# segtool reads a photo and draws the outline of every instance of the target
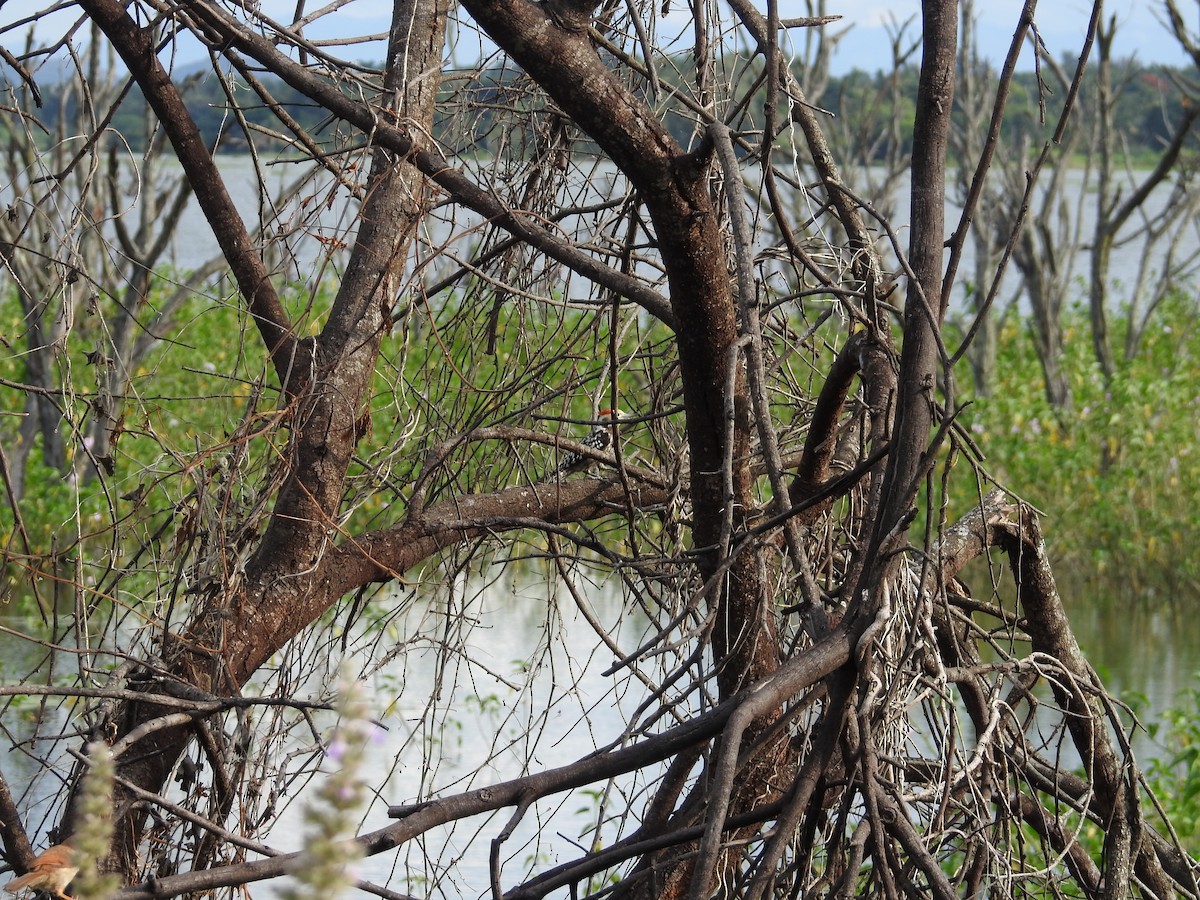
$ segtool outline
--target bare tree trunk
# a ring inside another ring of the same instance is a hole
[[[591,7],[545,7],[522,0],[494,3],[466,0],[463,5],[489,33],[608,154],[639,189],[651,215],[668,280],[681,370],[691,469],[689,488],[697,565],[715,621],[713,640],[721,698],[728,698],[776,669],[780,655],[758,550],[748,546],[727,559],[728,548],[744,534],[754,505],[749,467],[750,405],[742,362],[735,350],[738,331],[721,233],[707,187],[711,146],[687,155],[641,103],[615,80],[590,44],[586,30],[592,13]],[[670,872],[654,890],[662,898],[681,896],[690,864]],[[758,781],[757,765],[745,778]],[[772,768],[770,753],[761,765]],[[734,803],[744,809],[747,798]]]
[[[1116,371],[1108,329],[1108,300],[1107,281],[1115,232],[1108,229],[1111,212],[1112,194],[1114,139],[1112,84],[1112,45],[1116,29],[1115,15],[1097,33],[1096,97],[1096,127],[1098,131],[1097,198],[1097,213],[1092,246],[1089,276],[1089,307],[1094,355],[1106,384],[1110,384]]]
[[[1111,293],[1111,255],[1118,238],[1145,240],[1145,257],[1150,257],[1159,244],[1162,224],[1147,222],[1125,235],[1120,234],[1134,216],[1143,212],[1153,192],[1175,177],[1180,181],[1171,200],[1155,218],[1177,222],[1194,215],[1195,191],[1178,190],[1196,177],[1193,169],[1179,169],[1177,162],[1200,114],[1194,102],[1187,104],[1154,168],[1143,176],[1128,170],[1123,178],[1117,170],[1115,157],[1124,143],[1114,124],[1117,88],[1114,82],[1113,43],[1118,31],[1115,16],[1099,31],[1095,110],[1097,173],[1095,198],[1096,216],[1092,235],[1088,295],[1093,353],[1106,384],[1110,384],[1117,373],[1117,362],[1109,327],[1114,303]],[[1148,271],[1143,263],[1133,283],[1127,286],[1130,294],[1125,322],[1127,359],[1132,352],[1145,322],[1139,322],[1139,300]],[[1168,253],[1163,260],[1163,269],[1154,276],[1160,285],[1180,278],[1186,270],[1173,265],[1174,253]],[[1180,22],[1174,28],[1177,40],[1187,49],[1190,41]]]
[[[160,117],[243,290],[284,391],[291,398],[292,444],[271,519],[255,553],[237,563],[245,574],[232,579],[216,573],[222,587],[200,604],[182,636],[165,649],[172,676],[205,692],[236,693],[259,666],[327,606],[330,599],[312,589],[318,563],[329,550],[343,496],[343,483],[353,451],[360,438],[363,402],[372,381],[381,338],[390,327],[391,306],[398,295],[409,246],[428,200],[423,177],[381,147],[373,154],[369,193],[348,267],[327,322],[315,342],[299,347],[290,323],[190,117],[169,80],[147,52],[148,45],[120,5],[104,0],[86,0],[86,7],[117,47]],[[448,10],[445,0],[416,0],[396,3],[390,35],[388,79],[381,95],[383,114],[408,119],[426,133],[431,127],[439,70]],[[162,730],[143,743],[141,754],[121,766],[120,774],[138,787],[159,790],[192,734],[187,728]],[[118,821],[118,870],[130,877],[136,872],[145,812],[137,810]],[[124,734],[164,712],[153,705],[129,704]],[[222,12],[197,3],[192,12],[220,28]],[[221,806],[228,809],[233,797],[223,797]]]
[[[933,396],[942,350],[940,330],[945,311],[942,305],[942,251],[945,241],[944,212],[947,144],[954,94],[958,26],[957,3],[952,0],[925,0],[922,6],[924,44],[914,130],[908,285],[904,314],[904,338],[896,403],[896,422],[889,454],[882,513],[876,524],[874,543],[878,547],[909,513],[921,479],[930,462],[927,453],[934,412]]]
[[[1069,380],[1061,368],[1065,339],[1062,318],[1064,282],[1065,278],[1059,269],[1059,264],[1047,258],[1046,249],[1054,244],[1044,223],[1036,223],[1021,236],[1020,250],[1015,255],[1018,266],[1025,275],[1024,283],[1031,299],[1032,314],[1029,327],[1042,369],[1047,401],[1055,411],[1066,412],[1072,408],[1073,396]]]

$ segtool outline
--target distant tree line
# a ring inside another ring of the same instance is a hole
[[[1133,59],[1115,62],[1121,88],[1114,98],[1114,128],[1124,136],[1126,152],[1136,157],[1160,152],[1171,139],[1174,123],[1179,121],[1190,102],[1184,83],[1191,74],[1180,69],[1159,65],[1146,66]],[[907,156],[912,146],[913,100],[917,95],[919,67],[910,62],[894,70],[869,74],[858,69],[840,77],[831,77],[819,104],[832,114],[862,128],[865,138],[869,130],[894,119],[898,124],[899,151]],[[1021,146],[1032,140],[1040,143],[1054,126],[1040,105],[1045,98],[1046,81],[1032,71],[1015,73],[1001,134],[1008,146]],[[1080,90],[1081,103],[1088,104],[1096,91],[1096,70],[1085,71]],[[980,75],[994,79],[997,74],[985,64]],[[961,108],[955,108],[955,126],[961,126]],[[884,146],[876,151],[881,160],[885,155]],[[901,105],[897,113],[897,99]]]
[[[879,162],[911,152],[919,66],[911,61],[872,73],[857,68],[846,74],[821,76],[822,83],[807,96],[825,113],[841,122],[844,133],[855,135],[870,157]],[[1173,127],[1190,105],[1187,81],[1195,75],[1192,69],[1148,64],[1129,58],[1116,63],[1121,88],[1114,100],[1114,126],[1124,137],[1125,151],[1135,158],[1154,154],[1170,141]],[[242,98],[251,90],[241,74],[223,79],[206,70],[181,80],[183,97],[208,145],[223,153],[244,152],[249,146],[244,127],[278,135],[276,113],[263,104],[233,107],[230,94]],[[445,97],[468,97],[484,111],[491,105],[506,118],[514,103],[529,103],[527,78],[510,64],[445,74]],[[1015,74],[1003,129],[1004,140],[1012,147],[1043,138],[1047,128],[1040,104],[1044,97],[1035,71]],[[319,143],[335,141],[336,124],[324,110],[272,75],[261,80],[285,111]],[[440,143],[461,152],[473,145],[479,153],[495,154],[494,115],[478,114],[473,131],[464,133],[452,106],[438,113],[434,133]],[[130,92],[112,117],[111,126],[137,152],[145,150],[146,103],[140,92]],[[67,79],[40,84],[44,120],[76,120],[80,98]],[[690,60],[681,59],[660,67],[658,75],[664,91],[695,81]],[[689,117],[673,110],[663,120],[675,138],[686,144],[695,128]],[[746,132],[760,130],[762,102],[745,103],[741,126]],[[755,68],[755,64],[731,55],[723,62],[730,72]],[[1091,71],[1084,76],[1080,96],[1085,100],[1095,90],[1096,74]],[[797,65],[796,79],[804,84],[806,73]]]

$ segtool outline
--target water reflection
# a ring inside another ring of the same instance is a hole
[[[24,817],[24,825],[36,847],[43,850],[49,842],[40,839],[60,818],[61,784],[67,780],[72,765],[65,749],[74,742],[54,743],[54,739],[68,732],[72,725],[69,714],[69,704],[56,697],[29,695],[17,695],[0,700],[0,726],[8,743],[3,765],[3,774]],[[73,661],[37,642],[20,636],[26,634],[48,641],[57,633],[36,615],[18,616],[0,614],[0,682],[6,686],[71,682]],[[47,776],[45,761],[48,757],[52,772]],[[52,673],[63,673],[54,679]]]
[[[644,695],[641,689],[625,692],[627,673],[604,677],[617,655],[599,639],[588,618],[597,621],[615,640],[621,653],[633,651],[650,628],[645,617],[627,611],[619,591],[607,585],[581,582],[587,617],[565,589],[556,593],[546,581],[530,577],[479,584],[460,584],[439,598],[398,594],[375,605],[401,604],[384,625],[401,651],[372,675],[376,709],[388,709],[382,720],[389,730],[368,764],[368,778],[381,790],[361,826],[367,830],[388,825],[387,807],[451,794],[572,762],[619,738]],[[359,876],[401,890],[469,897],[489,892],[489,843],[504,827],[512,813],[509,809],[423,834],[418,847],[362,861]],[[626,812],[621,795],[637,791],[633,777],[612,784],[607,797],[585,791],[549,797],[533,806],[506,843],[502,854],[503,882],[510,885],[526,872],[572,859],[597,836],[588,832],[600,805],[606,804],[615,824]],[[273,830],[268,842],[284,851],[303,846],[299,809],[292,807]],[[377,623],[363,627],[360,650],[371,644]]]
[[[548,603],[549,586],[537,580],[493,583],[463,606],[418,599],[403,617],[408,627],[436,631],[438,619],[470,617],[467,657],[450,663],[436,646],[408,652],[403,662],[405,717],[410,724],[419,718],[411,698],[435,689],[451,690],[452,713],[437,733],[454,744],[429,778],[423,776],[419,744],[389,743],[380,762],[399,763],[384,792],[392,804],[457,791],[524,774],[527,757],[543,768],[568,763],[619,736],[640,693],[627,699],[617,694],[612,681],[599,675],[613,658],[564,592]],[[1149,700],[1142,719],[1152,721],[1192,683],[1200,619],[1179,609],[1136,602],[1124,604],[1064,588],[1074,628],[1085,653],[1118,695],[1143,694]],[[397,864],[412,866],[406,875],[395,871],[392,860],[381,858],[364,862],[362,877],[415,889],[445,876],[444,889],[465,897],[484,896],[488,890],[487,843],[505,826],[509,811],[471,821],[471,831],[441,829],[424,839],[421,852],[402,857]],[[583,832],[594,819],[596,798],[582,794],[548,798],[531,811],[507,845],[503,883],[510,885],[533,863],[543,868],[576,856],[591,837]],[[594,585],[587,595],[602,621],[614,627],[624,649],[632,649],[646,631],[645,620],[623,618],[625,608],[616,584]],[[1135,752],[1144,760],[1155,754],[1155,746],[1142,731],[1134,739]],[[454,861],[454,872],[422,867]],[[1056,718],[1051,701],[1044,709],[1047,727]],[[387,824],[373,812],[367,827]],[[541,661],[526,671],[521,663],[532,658]],[[537,734],[536,739],[516,739],[525,731]],[[285,834],[290,826],[283,821],[276,833]],[[619,789],[631,793],[635,787],[624,783]],[[386,686],[381,701],[393,699]]]
[[[602,675],[617,655],[603,644],[570,594],[527,572],[490,581],[461,581],[434,593],[405,588],[375,601],[345,638],[345,655],[361,670],[367,658],[388,657],[386,664],[365,668],[372,707],[387,727],[383,740],[372,748],[365,778],[379,791],[358,826],[365,831],[388,825],[387,806],[442,796],[574,761],[620,737],[645,693],[640,683]],[[1182,605],[1152,605],[1063,587],[1080,645],[1117,695],[1145,694],[1147,722],[1175,703],[1179,692],[1192,686],[1200,640],[1200,619]],[[423,895],[482,896],[489,892],[488,843],[508,823],[510,809],[429,832],[412,847],[363,861],[359,877]],[[577,856],[595,837],[587,831],[602,803],[613,823],[644,804],[637,782],[626,778],[603,796],[582,792],[549,797],[530,810],[503,849],[503,883],[511,885],[533,866],[544,868]],[[616,583],[579,583],[591,615],[614,637],[622,654],[641,643],[650,624],[627,609]],[[46,650],[11,633],[0,633],[0,676],[10,685],[37,670]],[[312,794],[300,792],[264,841],[283,851],[302,849],[304,841],[299,804]],[[34,731],[36,700],[6,709],[3,726],[14,745]],[[37,764],[20,749],[9,749],[4,770],[11,784],[33,784]],[[46,791],[21,798],[33,829],[49,818],[56,779],[45,779]],[[9,616],[2,623],[15,631],[39,632],[41,624]],[[1134,743],[1143,760],[1154,750],[1144,733]],[[281,886],[279,881],[252,888],[258,896],[272,896]],[[316,732],[328,734],[333,717],[317,715]],[[66,721],[48,719],[42,731],[57,734]],[[316,697],[324,684],[307,686]]]
[[[1163,710],[1187,702],[1182,693],[1197,685],[1196,677],[1200,670],[1200,617],[1195,612],[1196,598],[1179,598],[1172,602],[1150,603],[1114,592],[1107,597],[1064,588],[1070,619],[1081,648],[1115,695],[1132,700],[1142,694],[1148,702],[1144,720],[1150,722],[1159,718]],[[1149,741],[1139,740],[1140,754],[1144,757],[1150,748]]]

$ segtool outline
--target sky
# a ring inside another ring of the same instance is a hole
[[[856,67],[872,71],[886,66],[892,59],[887,25],[912,19],[911,34],[916,38],[920,19],[920,0],[826,0],[827,12],[844,17],[831,29],[849,28],[832,65],[835,74],[842,74]],[[1116,15],[1118,26],[1116,52],[1119,57],[1136,56],[1142,63],[1162,63],[1183,66],[1190,62],[1161,21],[1161,0],[1106,0],[1104,5],[1106,16]],[[1090,0],[1041,0],[1034,17],[1044,41],[1057,59],[1067,52],[1074,59],[1081,47],[1091,10]],[[984,55],[999,64],[1007,53],[1024,0],[977,0],[978,34]],[[658,24],[662,34],[690,30],[687,0],[670,0],[671,13],[667,22]],[[366,16],[369,10],[378,9],[378,30],[385,30],[389,0],[357,0],[344,10],[357,9],[357,15]],[[1200,32],[1200,0],[1176,0],[1184,16],[1190,19],[1196,32]],[[804,0],[779,0],[781,17],[807,15],[808,5]],[[286,19],[295,0],[262,0],[263,7],[280,4],[280,19]],[[1021,68],[1033,68],[1031,51],[1024,51]],[[756,0],[758,6],[765,11],[767,0]],[[653,8],[661,8],[663,0],[652,0]],[[469,54],[473,49],[468,46],[462,51]]]
[[[830,29],[848,29],[832,65],[836,75],[858,68],[874,71],[887,66],[891,59],[887,24],[914,20],[909,32],[916,38],[921,0],[826,0],[827,12],[844,17]],[[1116,52],[1119,57],[1135,56],[1142,62],[1184,66],[1190,62],[1161,21],[1161,0],[1105,0],[1106,15],[1116,15],[1118,26]],[[1041,35],[1055,57],[1078,55],[1092,5],[1086,0],[1043,0],[1038,7],[1035,18]],[[1023,0],[976,0],[979,22],[978,34],[984,55],[998,63],[1005,57]],[[391,0],[355,0],[322,20],[322,31],[342,29],[343,33],[366,33],[387,31]],[[21,18],[45,5],[31,0],[0,0],[0,26]],[[688,28],[686,0],[672,0],[670,18],[657,26],[665,33]],[[274,19],[287,22],[293,16],[297,0],[260,0],[259,6]],[[1200,0],[1176,0],[1195,32],[1200,32]],[[808,4],[801,0],[779,0],[781,17],[806,15]],[[382,47],[366,46],[354,51],[342,50],[348,57],[379,60],[383,56]],[[61,30],[77,17],[77,10],[67,10],[55,16],[52,23]],[[458,50],[460,62],[467,62],[461,54],[479,53],[477,42],[472,50],[468,40]],[[1032,56],[1028,49],[1022,55],[1021,68],[1032,68]],[[16,50],[13,34],[1,38],[10,50]],[[195,61],[182,55],[178,62],[199,61],[203,56],[197,49]],[[308,0],[309,10],[322,5],[321,0]],[[653,0],[653,7],[660,8],[662,0]],[[757,0],[765,11],[765,0]]]
[[[902,22],[911,17],[919,23],[920,0],[827,0],[829,14],[843,14],[843,22],[853,25],[834,64],[834,74],[843,74],[856,66],[871,71],[883,64],[871,65],[870,60],[887,61],[890,56],[890,46],[885,25],[890,21]],[[1166,64],[1184,66],[1190,62],[1161,20],[1161,3],[1150,0],[1105,0],[1105,16],[1116,16],[1118,27],[1114,51],[1119,57],[1135,56],[1144,64]],[[1037,7],[1035,21],[1044,41],[1057,59],[1065,52],[1076,58],[1085,35],[1092,4],[1083,0],[1044,0]],[[977,33],[984,55],[998,63],[1005,57],[1023,4],[1022,0],[978,0],[976,6],[979,22]],[[1190,21],[1194,33],[1200,30],[1200,0],[1176,0],[1181,13]],[[1025,50],[1021,63],[1022,68],[1032,68],[1032,56]],[[790,1],[781,0],[781,7]],[[798,7],[804,4],[791,0]]]

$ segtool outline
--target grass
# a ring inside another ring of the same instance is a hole
[[[1070,380],[1074,401],[1069,409],[1053,409],[1045,398],[1037,356],[1023,322],[1008,323],[1001,336],[998,382],[988,397],[976,397],[963,422],[987,456],[985,467],[1003,483],[1047,514],[1046,539],[1057,568],[1089,583],[1107,583],[1119,578],[1125,590],[1152,598],[1200,588],[1200,558],[1191,551],[1200,537],[1200,389],[1200,331],[1193,326],[1198,310],[1193,298],[1180,292],[1165,303],[1156,327],[1148,332],[1137,358],[1123,362],[1112,381],[1107,384],[1093,358],[1086,312],[1078,308],[1067,314],[1066,353],[1061,365]],[[974,502],[971,496],[958,497],[960,509]]]
[[[989,396],[975,398],[961,420],[985,454],[987,471],[1046,513],[1049,549],[1060,570],[1098,584],[1120,579],[1124,589],[1150,598],[1200,587],[1200,557],[1191,552],[1200,537],[1200,424],[1200,333],[1196,300],[1180,291],[1163,305],[1139,352],[1107,384],[1093,360],[1086,311],[1077,308],[1066,315],[1066,353],[1060,364],[1070,380],[1074,401],[1069,409],[1052,409],[1044,395],[1040,367],[1023,321],[1009,321],[1001,333],[997,382]],[[48,554],[73,545],[76,536],[102,532],[140,503],[162,515],[187,515],[187,497],[205,475],[196,462],[218,465],[243,417],[269,415],[275,403],[270,388],[255,402],[253,395],[264,364],[242,313],[228,306],[197,307],[135,372],[109,490],[81,484],[84,467],[72,478],[43,466],[33,452],[22,514],[31,552]],[[500,331],[497,353],[482,352],[478,342],[453,335],[481,333],[471,304],[445,305],[387,341],[371,406],[372,433],[359,449],[364,464],[350,471],[349,527],[376,527],[388,520],[391,497],[378,494],[372,472],[376,464],[389,466],[395,484],[412,480],[429,442],[455,423],[501,422],[508,412],[547,394],[547,386],[577,384],[572,402],[547,411],[585,419],[587,390],[594,388],[608,340],[584,318],[530,321],[534,314],[519,309]],[[78,324],[65,357],[81,390],[62,401],[77,463],[90,416],[90,371],[82,362],[98,338]],[[630,397],[647,390],[652,367],[639,369],[635,361],[622,372],[621,392]],[[463,466],[486,465],[496,480],[509,477],[496,468],[496,448],[473,447]],[[976,500],[972,478],[956,478],[954,504],[960,512]],[[21,355],[0,359],[0,376],[24,381]],[[6,334],[20,334],[23,327],[13,302],[0,315]],[[281,451],[262,436],[248,448],[265,463]],[[0,390],[0,412],[20,413],[23,396]],[[7,503],[0,506],[0,539],[12,538],[15,523]],[[322,304],[297,294],[291,302],[307,309],[315,328]],[[535,450],[518,464],[535,472],[546,465]],[[504,446],[510,467],[528,450]],[[539,367],[538,360],[557,355],[558,363]],[[0,420],[11,428],[15,415]]]

